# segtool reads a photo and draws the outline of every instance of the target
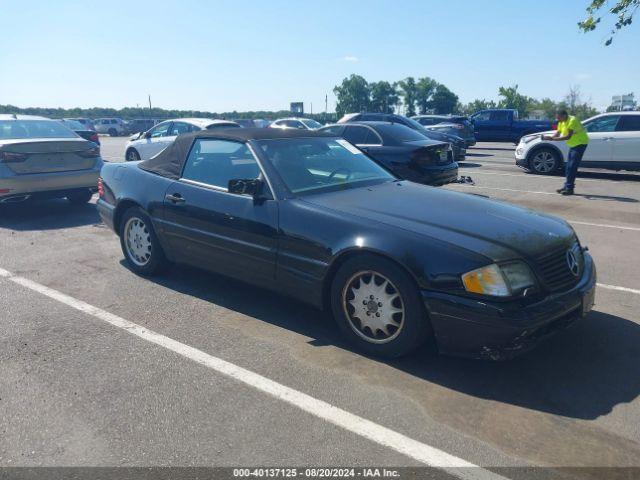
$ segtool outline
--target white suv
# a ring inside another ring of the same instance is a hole
[[[589,144],[580,165],[581,167],[620,170],[640,170],[640,111],[632,112],[611,112],[595,116],[582,123],[589,137]],[[522,137],[515,151],[516,165],[536,174],[552,174],[563,167],[566,160],[569,148],[565,142],[541,140],[541,135],[549,135],[554,132],[544,132]]]
[[[127,134],[128,132],[125,122],[119,118],[103,118],[95,120],[95,129],[97,133],[107,134],[113,137]]]

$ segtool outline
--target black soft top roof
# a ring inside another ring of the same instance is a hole
[[[176,179],[180,178],[184,163],[192,145],[195,139],[205,138],[227,140],[245,143],[252,140],[302,138],[332,136],[325,133],[306,130],[271,128],[231,128],[227,129],[219,128],[212,130],[205,130],[184,134],[177,137],[175,141],[164,150],[148,160],[140,162],[139,167],[145,170],[170,178]]]

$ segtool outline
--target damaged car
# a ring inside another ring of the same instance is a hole
[[[559,218],[471,194],[445,190],[398,179],[392,173],[343,138],[311,131],[292,129],[232,129],[181,134],[167,149],[147,161],[107,164],[102,168],[97,206],[103,221],[117,233],[128,267],[141,275],[157,275],[172,263],[188,264],[287,295],[332,313],[341,331],[360,351],[390,358],[405,355],[432,339],[442,353],[502,360],[533,347],[539,340],[585,316],[594,304],[596,270],[593,260],[570,225]]]

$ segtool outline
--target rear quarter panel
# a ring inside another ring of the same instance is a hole
[[[139,162],[132,162],[128,163],[108,163],[103,166],[101,174],[106,195],[99,201],[106,203],[112,210],[114,231],[118,232],[120,219],[125,211],[132,206],[139,206],[149,215],[156,230],[161,227],[162,211],[165,192],[174,180],[163,177],[146,171],[139,168]]]

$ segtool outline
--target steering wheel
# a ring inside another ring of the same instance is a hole
[[[331,172],[328,178],[329,180],[333,179],[335,175],[341,172],[346,173],[346,179],[344,180],[349,180],[351,177],[353,172],[347,168],[341,167]]]

